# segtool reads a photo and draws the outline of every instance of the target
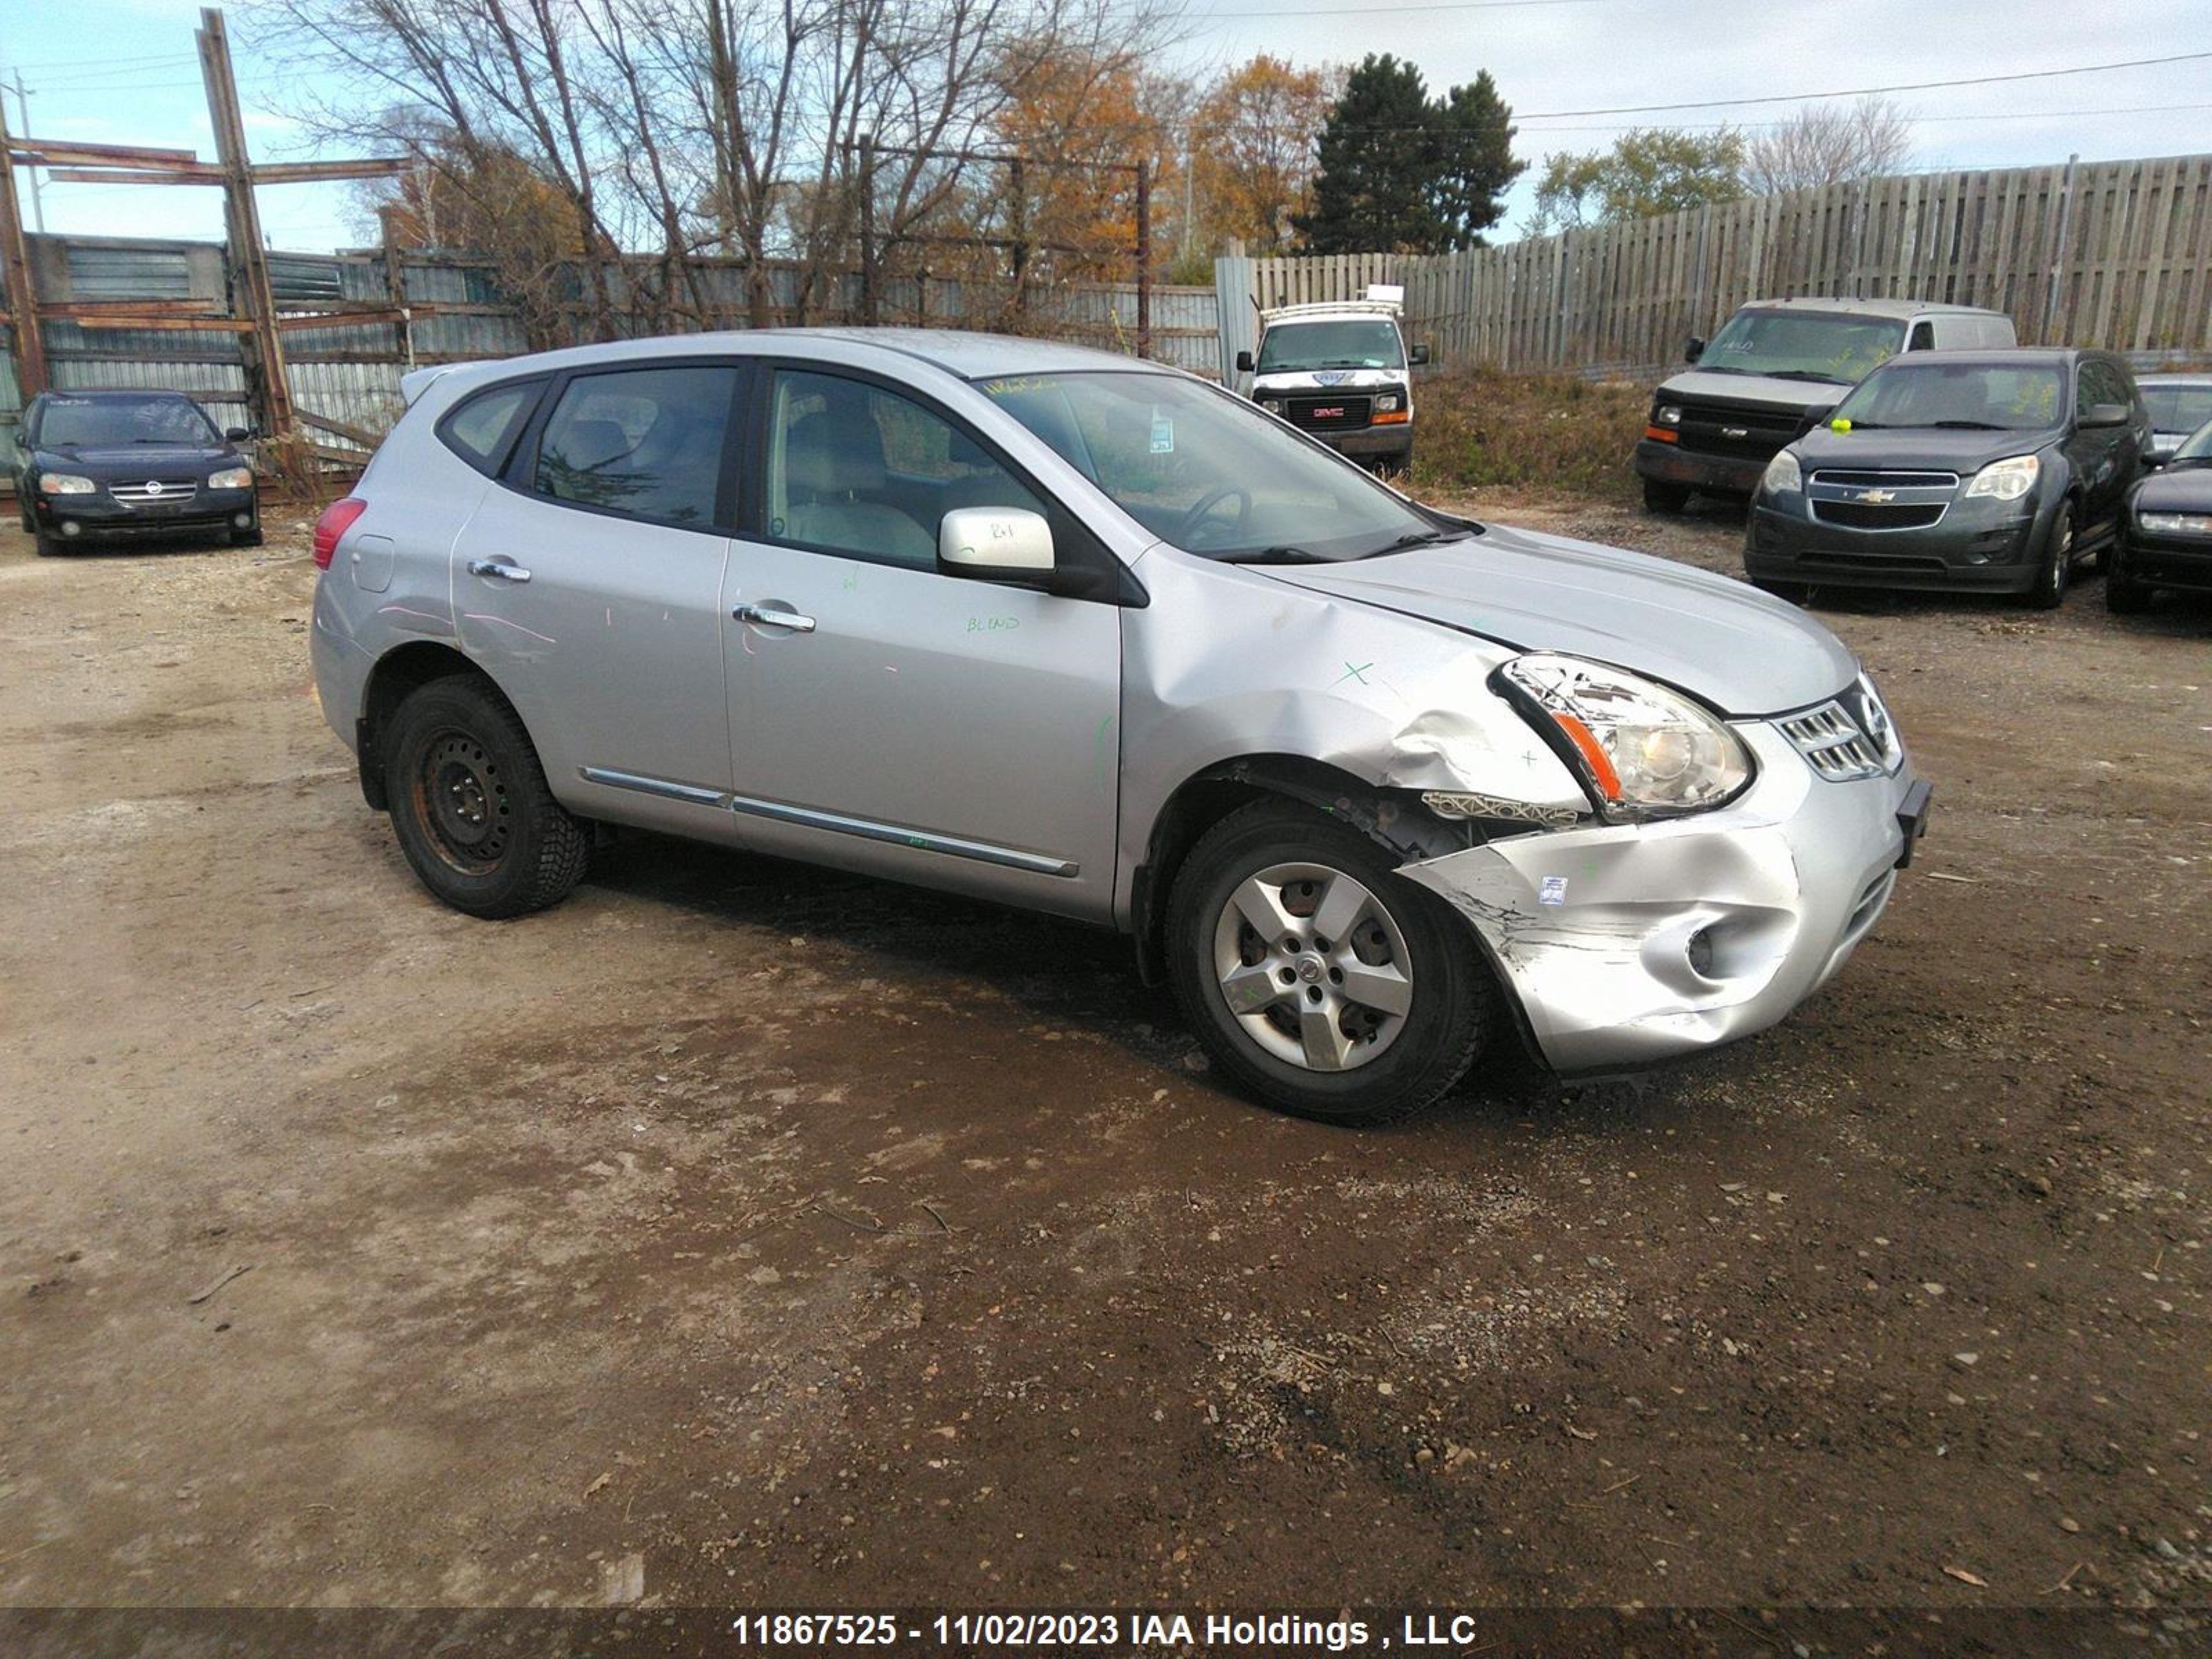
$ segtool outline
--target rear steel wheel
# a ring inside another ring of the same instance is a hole
[[[468,674],[431,682],[408,696],[376,744],[385,763],[386,796],[402,848],[423,885],[449,906],[488,919],[518,915],[556,903],[581,878],[589,857],[587,832],[554,798],[520,717],[488,681]]]

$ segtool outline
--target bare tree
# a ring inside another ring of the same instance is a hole
[[[1830,103],[1812,106],[1749,143],[1744,166],[1744,179],[1753,194],[1767,195],[1878,176],[1903,170],[1912,154],[1912,118],[1908,112],[1883,97],[1871,94],[1849,105]]]
[[[1056,60],[1133,64],[1167,39],[1179,0],[1131,0],[1108,9],[1077,0],[254,0],[250,27],[303,69],[295,111],[320,133],[415,154],[428,171],[478,176],[518,159],[560,197],[574,230],[573,304],[587,333],[702,326],[722,301],[694,256],[720,251],[742,268],[746,314],[757,326],[782,307],[801,320],[839,306],[842,274],[854,266],[866,189],[881,244],[897,249],[955,202],[969,161],[959,155],[987,141],[1017,88]],[[794,294],[777,295],[773,264],[793,265]]]

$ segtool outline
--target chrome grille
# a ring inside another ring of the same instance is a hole
[[[191,502],[197,494],[199,481],[191,477],[173,477],[112,483],[108,488],[113,498],[125,507],[172,506]]]
[[[1952,489],[1960,482],[1958,473],[1947,471],[1857,471],[1829,469],[1813,472],[1812,482],[1849,488],[1932,489]]]
[[[1807,710],[1778,718],[1776,724],[1820,777],[1842,781],[1885,775],[1902,762],[1902,750],[1885,708],[1867,677],[1863,676],[1845,694]]]

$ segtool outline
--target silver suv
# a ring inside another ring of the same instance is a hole
[[[1878,917],[1928,811],[1881,700],[1847,650],[1815,621],[1735,581],[1638,555],[1475,523],[1420,507],[1233,395],[1181,373],[1057,344],[944,332],[823,331],[641,340],[410,375],[410,406],[349,496],[318,525],[313,655],[323,707],[425,885],[471,915],[507,918],[556,902],[609,826],[638,826],[1078,917],[1133,936],[1141,972],[1171,983],[1190,1024],[1226,1073],[1275,1106],[1340,1122],[1372,1121],[1421,1108],[1519,1039],[1563,1074],[1613,1071],[1729,1040],[1773,1024],[1834,972]]]

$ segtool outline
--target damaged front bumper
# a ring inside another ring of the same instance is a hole
[[[1598,824],[1509,837],[1403,866],[1402,873],[1441,896],[1473,925],[1519,1003],[1543,1060],[1569,1075],[1632,1068],[1752,1034],[1780,1020],[1840,967],[1880,915],[1927,816],[1928,786],[1913,781],[1907,764],[1890,775],[1838,782],[1819,776],[1774,725],[1747,721],[1734,727],[1755,755],[1759,770],[1752,787],[1725,808],[1692,817],[1633,825]]]

